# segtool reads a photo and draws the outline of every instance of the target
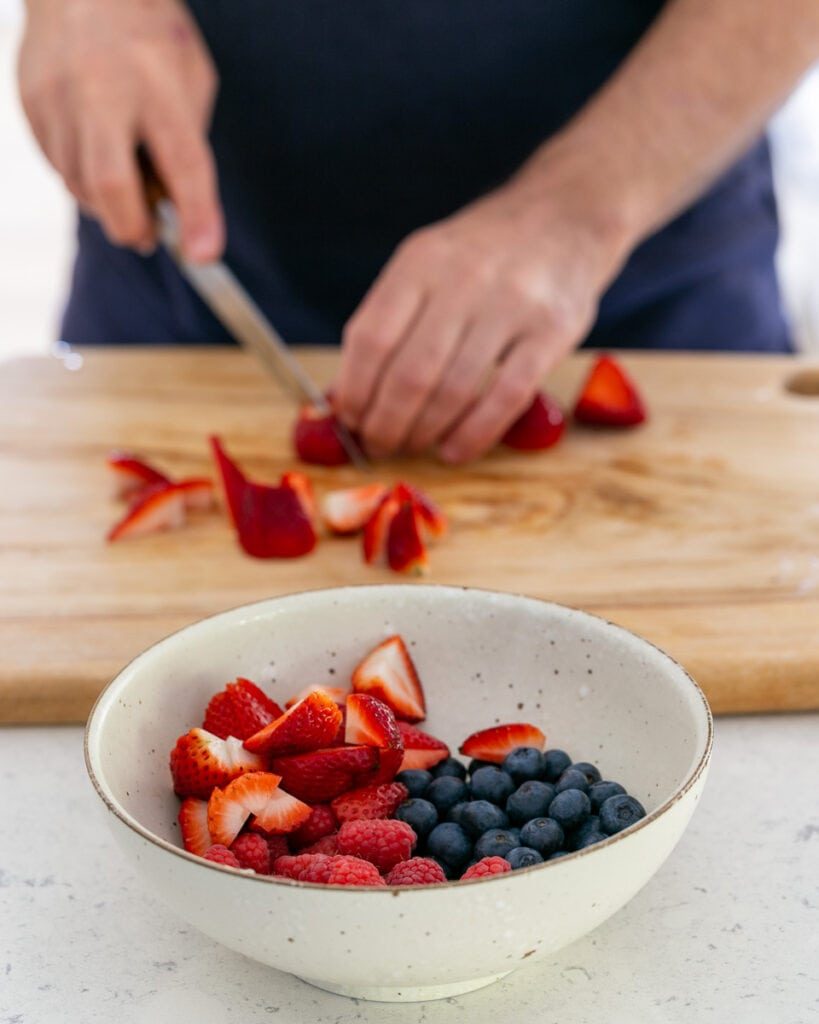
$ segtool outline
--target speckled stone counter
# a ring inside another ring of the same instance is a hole
[[[144,890],[121,861],[85,773],[80,728],[0,728],[0,1024],[173,1024],[186,1019],[202,1024],[353,1024],[666,1024],[807,1024],[819,1020],[819,715],[719,719],[712,770],[705,795],[684,838],[662,870],[629,905],[596,931],[546,962],[527,967],[489,988],[458,998],[422,1004],[368,1004],[330,995],[231,952],[185,926]]]

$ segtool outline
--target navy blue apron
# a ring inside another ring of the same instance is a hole
[[[193,0],[191,5],[218,66],[222,83],[211,133],[228,227],[227,261],[287,340],[294,343],[338,343],[343,325],[397,244],[413,229],[446,216],[506,180],[541,142],[558,130],[615,70],[663,6],[660,0],[244,0]],[[789,336],[781,311],[773,262],[778,232],[768,147],[761,141],[696,204],[639,247],[601,302],[598,319],[586,343],[597,345],[789,351]],[[61,337],[71,343],[220,343],[229,339],[162,252],[146,258],[108,244],[94,221],[80,218],[78,251]]]

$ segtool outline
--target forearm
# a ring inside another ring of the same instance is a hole
[[[819,1],[807,0],[673,0],[617,72],[568,125],[529,160],[516,180],[534,189],[569,186],[560,192],[573,196],[605,232],[617,235],[623,254],[699,195],[754,139],[806,69],[819,55]]]

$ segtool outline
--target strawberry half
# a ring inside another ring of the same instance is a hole
[[[224,738],[233,736],[243,740],[249,737],[283,714],[283,710],[250,680],[240,677],[236,681],[228,684],[225,689],[214,695],[207,706],[203,728],[217,736]]]
[[[310,803],[325,803],[349,789],[372,780],[378,767],[379,759],[377,749],[371,746],[358,745],[354,746],[336,746],[307,753],[274,758],[271,764],[272,769],[281,776],[283,787],[289,792]]]
[[[350,692],[347,688],[323,685],[314,685],[312,686],[307,686],[287,701],[285,707],[288,709],[314,692],[320,692],[329,697],[341,708],[345,706],[346,699]]]
[[[123,452],[113,452],[108,457],[107,464],[113,476],[115,493],[116,498],[127,498],[132,497],[138,492],[151,485],[172,483],[170,478],[144,460],[131,453]]]
[[[427,770],[448,757],[450,753],[449,747],[442,741],[430,735],[403,721],[398,721],[397,724],[402,736],[404,744],[404,754],[400,767],[400,771],[411,769],[420,769]]]
[[[109,542],[142,536],[159,531],[180,528],[186,521],[184,494],[177,485],[166,483],[155,483],[140,492],[125,514],[110,530],[107,536]]]
[[[410,795],[406,786],[396,781],[384,784],[370,785],[344,793],[332,801],[331,808],[339,823],[355,820],[391,818],[397,809]]]
[[[208,804],[207,800],[189,797],[182,801],[179,812],[178,818],[184,849],[201,857],[214,843],[209,831],[207,821]]]
[[[390,522],[387,539],[387,559],[389,566],[393,571],[416,575],[423,574],[428,568],[428,559],[425,545],[420,532],[420,513],[413,501],[407,500],[402,503]]]
[[[403,494],[397,494],[394,489],[385,495],[365,524],[362,541],[364,559],[367,564],[385,564],[387,555],[387,540],[391,523],[401,506]]]
[[[637,389],[622,367],[610,355],[601,355],[592,366],[575,407],[574,416],[578,422],[591,425],[621,427],[637,425],[646,419],[646,410]]]
[[[466,756],[500,764],[509,752],[519,747],[534,747],[542,751],[545,746],[546,737],[542,731],[534,725],[526,723],[515,723],[498,725],[472,734],[460,745],[459,752]]]
[[[299,499],[303,511],[315,528],[315,523],[317,512],[316,503],[312,485],[307,475],[299,471],[288,471],[281,476],[280,486],[288,488],[295,492]]]
[[[381,502],[387,492],[387,488],[379,482],[358,487],[331,491],[322,498],[321,513],[324,524],[334,533],[344,535],[356,533],[363,528]]]
[[[422,491],[415,487],[409,487],[414,503],[426,532],[433,538],[440,538],[446,534],[448,527],[447,518],[437,505]]]
[[[382,642],[357,665],[352,674],[353,692],[371,694],[386,703],[399,718],[412,722],[421,721],[426,715],[425,697],[421,683],[410,655],[401,637],[396,635]]]
[[[265,767],[263,759],[245,749],[241,740],[234,737],[223,739],[201,728],[194,728],[179,737],[170,755],[170,766],[175,792],[181,797],[194,796],[207,800],[214,788],[224,786],[243,773],[257,771]]]
[[[306,405],[301,408],[293,430],[293,443],[296,454],[303,462],[326,466],[337,466],[349,462],[349,458],[338,437],[337,428],[338,420],[334,413],[321,412],[313,406]]]
[[[190,510],[207,510],[215,504],[215,490],[213,482],[209,478],[191,477],[180,481],[174,485],[182,492],[186,508]]]
[[[292,478],[289,485],[271,486],[255,483],[248,480],[235,462],[229,458],[218,438],[212,436],[211,445],[220,474],[231,519],[237,531],[240,544],[247,553],[258,558],[281,557],[296,557],[309,553],[315,546],[317,538],[310,516],[305,510],[304,488],[300,485],[294,488]]]
[[[562,409],[549,395],[538,391],[529,407],[512,425],[503,436],[502,443],[508,447],[522,451],[536,451],[546,449],[556,444],[562,437],[565,427],[565,419]]]
[[[310,817],[311,807],[279,788],[280,777],[271,772],[250,772],[235,780],[223,789],[214,789],[208,803],[208,828],[215,843],[230,846],[249,817],[253,815],[254,824],[266,833],[282,835],[294,831]]]
[[[332,743],[337,735],[342,716],[337,704],[331,697],[319,690],[315,690],[269,724],[245,740],[245,747],[255,753],[263,753],[274,756],[316,750]]]
[[[382,783],[391,781],[399,769],[403,756],[403,740],[392,711],[385,703],[373,695],[362,693],[353,693],[347,698],[346,713],[345,740],[349,744],[365,744],[379,749],[378,768],[372,783]]]

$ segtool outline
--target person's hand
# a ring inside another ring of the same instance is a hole
[[[219,255],[225,242],[213,157],[206,137],[217,86],[216,72],[197,28],[183,3],[173,0],[28,0],[28,20],[19,59],[19,84],[23,105],[39,145],[81,205],[98,218],[111,241],[146,251],[153,247],[154,232],[136,159],[137,145],[144,144],[179,213],[183,246],[189,258],[203,262]]]
[[[587,205],[574,183],[552,186],[538,174],[527,174],[442,222],[415,232],[400,246],[346,326],[336,398],[343,421],[360,434],[369,452],[378,458],[402,450],[415,454],[435,445],[445,461],[460,462],[476,458],[493,445],[530,402],[544,375],[581,340],[592,324],[600,296],[622,262],[626,250],[619,226],[595,215],[591,196]]]

